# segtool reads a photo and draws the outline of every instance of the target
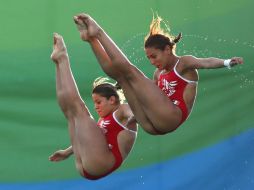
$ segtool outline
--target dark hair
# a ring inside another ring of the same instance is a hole
[[[92,93],[95,93],[107,98],[108,100],[111,96],[115,96],[119,101],[119,95],[118,95],[116,87],[113,86],[113,85],[105,83],[106,84],[101,84],[95,87],[92,91]]]
[[[172,40],[168,37],[162,34],[157,34],[151,35],[146,39],[145,44],[145,48],[152,47],[156,48],[157,49],[164,50],[167,45],[169,45],[173,50],[175,47],[176,43],[178,43],[182,37],[182,33],[179,33],[178,36],[177,36]]]
[[[115,84],[111,84],[113,83],[108,82],[108,78],[98,77],[100,78],[95,79],[94,83],[93,84],[93,88],[92,93],[98,94],[108,99],[112,96],[116,97],[117,102],[121,103],[124,99],[123,93],[119,92],[121,90],[121,86],[117,83]]]

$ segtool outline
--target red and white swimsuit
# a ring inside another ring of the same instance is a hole
[[[173,70],[167,73],[160,73],[157,85],[158,85],[160,89],[165,92],[169,99],[176,105],[181,109],[182,113],[182,118],[180,123],[179,126],[186,120],[189,114],[187,107],[184,101],[183,94],[186,86],[190,83],[197,84],[197,81],[194,81],[188,80],[183,77],[176,71],[176,67],[179,61],[180,60],[178,60],[173,69]]]
[[[97,121],[97,126],[101,128],[106,138],[107,144],[108,142],[108,147],[112,152],[115,158],[115,163],[111,170],[104,174],[99,176],[93,176],[84,170],[83,171],[84,176],[88,179],[93,180],[95,180],[103,177],[109,174],[115,170],[122,164],[123,160],[122,156],[119,149],[117,138],[119,133],[123,130],[133,131],[124,126],[118,121],[117,120],[115,116],[116,111],[108,115],[103,118],[99,119],[98,123]]]

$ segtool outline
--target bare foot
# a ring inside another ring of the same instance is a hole
[[[80,32],[80,36],[83,41],[88,41],[90,40],[88,34],[87,26],[85,22],[84,24],[84,21],[78,18],[78,16],[74,16],[74,21],[76,25],[79,32]]]
[[[56,63],[60,62],[61,59],[65,59],[68,58],[67,50],[63,39],[62,36],[56,33],[54,33],[54,40],[53,51],[51,55],[51,59]]]
[[[81,39],[85,41],[89,41],[91,38],[95,38],[100,34],[98,33],[102,30],[101,28],[96,22],[96,21],[92,19],[89,15],[83,13],[76,16],[74,16],[74,21],[76,24],[80,33]]]

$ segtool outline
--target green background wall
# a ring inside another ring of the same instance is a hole
[[[207,146],[242,132],[254,126],[253,112],[254,74],[253,62],[254,40],[253,11],[254,1],[250,0],[130,0],[109,0],[105,1],[97,0],[75,0],[71,1],[63,0],[40,0],[6,1],[2,0],[0,8],[0,148],[0,182],[17,182],[44,181],[62,179],[79,178],[78,172],[76,172],[73,159],[60,163],[52,163],[48,161],[48,156],[54,151],[69,145],[69,138],[65,119],[57,105],[55,93],[55,68],[50,59],[53,32],[58,32],[64,37],[69,53],[73,71],[82,95],[88,106],[96,118],[90,96],[91,84],[94,79],[99,76],[105,76],[98,65],[88,44],[81,41],[72,19],[75,14],[83,12],[89,13],[103,27],[130,59],[136,65],[151,78],[154,69],[145,57],[143,50],[143,39],[146,34],[152,15],[151,8],[155,11],[169,23],[173,35],[183,31],[183,40],[178,46],[177,51],[178,55],[189,54],[199,57],[214,57],[229,58],[233,56],[240,56],[244,57],[245,64],[230,70],[225,69],[200,71],[200,80],[196,104],[190,117],[181,128],[173,133],[159,137],[146,134],[140,128],[138,139],[132,152],[120,170],[139,167],[169,159]]]

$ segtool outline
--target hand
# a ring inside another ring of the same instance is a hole
[[[243,58],[241,57],[233,57],[232,59],[231,57],[230,65],[231,67],[235,66],[239,64],[243,64]]]
[[[66,159],[71,155],[65,150],[59,150],[57,151],[50,156],[49,159],[51,161],[56,162],[61,161]]]

